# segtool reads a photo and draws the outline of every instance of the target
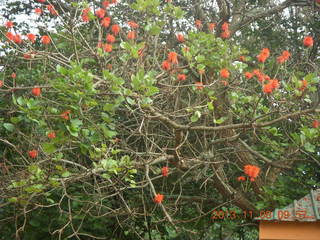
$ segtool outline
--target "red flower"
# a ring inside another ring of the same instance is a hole
[[[82,10],[82,16],[81,14],[82,21],[87,22],[91,21],[90,20],[89,15],[90,10],[91,12],[91,8],[86,8]]]
[[[117,24],[115,24],[111,26],[111,30],[114,35],[117,35],[120,31],[120,26]]]
[[[253,182],[255,181],[255,178],[250,178],[250,181]]]
[[[36,37],[37,36],[31,33],[28,33],[27,36],[28,40],[32,42],[33,44],[35,41]]]
[[[178,60],[177,53],[173,52],[169,52],[168,55],[168,61],[174,64],[178,64]]]
[[[213,31],[216,25],[215,23],[209,23],[209,26],[208,27],[211,32]]]
[[[312,124],[313,128],[318,128],[320,124],[318,120],[314,120]]]
[[[267,56],[268,58],[270,55],[270,50],[267,48],[263,48],[261,52],[263,54]]]
[[[178,74],[177,78],[179,81],[183,81],[186,80],[186,75],[184,74]]]
[[[184,38],[183,34],[179,33],[180,34],[176,34],[178,35],[176,36],[178,41],[182,43],[183,42],[185,41]]]
[[[113,4],[116,4],[117,2],[117,0],[111,0],[112,5]]]
[[[41,15],[42,13],[42,9],[40,8],[35,8],[34,10],[36,14]]]
[[[110,44],[104,44],[104,47],[103,48],[105,52],[112,52],[112,45]]]
[[[237,181],[245,181],[246,177],[245,179],[245,176],[239,176],[237,179]]]
[[[166,166],[162,168],[162,176],[167,177],[168,177],[169,168]]]
[[[160,194],[156,194],[154,198],[154,202],[158,204],[162,202],[164,198],[164,195]]]
[[[226,39],[228,39],[229,38],[231,34],[229,30],[225,30],[227,31],[223,31],[221,34],[221,38]]]
[[[0,89],[3,85],[3,82],[4,81],[0,80]]]
[[[32,94],[35,96],[40,96],[41,92],[41,89],[37,87],[32,89]]]
[[[28,53],[24,53],[23,56],[23,58],[27,59],[31,59],[32,57],[32,55]]]
[[[103,0],[102,5],[104,8],[108,8],[110,4],[110,2],[108,1],[104,1]]]
[[[36,0],[40,3],[45,3],[47,1],[45,0]]]
[[[71,111],[69,110],[66,111],[60,114],[60,117],[66,120],[69,120],[70,119],[69,115]]]
[[[11,76],[14,80],[16,77],[16,73],[13,72],[11,75]]]
[[[111,18],[110,17],[106,17],[101,20],[101,25],[106,28],[109,27],[109,26],[111,22]]]
[[[170,62],[166,60],[162,62],[162,69],[166,71],[170,70],[171,66]]]
[[[284,57],[282,55],[277,57],[277,62],[280,64],[284,63],[286,61]]]
[[[229,24],[226,22],[224,22],[221,27],[222,30],[224,31],[228,31],[229,29]]]
[[[245,72],[245,76],[247,79],[251,79],[253,76],[253,74],[249,72]]]
[[[139,28],[139,26],[136,22],[132,21],[129,21],[127,22],[130,27],[136,29],[134,28]]]
[[[220,71],[220,76],[223,78],[229,78],[230,74],[228,70],[229,69],[225,69],[225,68]]]
[[[56,138],[56,136],[55,132],[50,132],[47,134],[48,138],[52,139]]]
[[[109,43],[114,43],[115,41],[115,37],[113,35],[109,34],[106,36],[106,41]]]
[[[95,11],[95,15],[99,18],[104,18],[104,17],[106,13],[106,11],[102,8],[100,8]]]
[[[45,35],[41,37],[41,40],[42,44],[48,45],[49,43],[50,45],[51,40],[49,36]]]
[[[258,61],[262,63],[264,63],[268,57],[264,54],[259,54],[257,57]]]
[[[13,33],[9,32],[7,32],[6,35],[7,38],[12,41],[14,40],[15,36]]]
[[[314,42],[312,37],[310,36],[306,36],[303,41],[304,46],[308,47],[312,47]]]
[[[17,33],[14,37],[14,42],[17,44],[21,44],[22,43],[22,39],[20,35],[18,34]]]
[[[5,23],[5,27],[9,29],[13,27],[14,25],[12,21],[8,21]]]
[[[51,5],[48,5],[46,6],[50,13],[53,15],[57,16],[58,14],[58,12],[56,11],[54,6],[50,4]]]
[[[245,165],[244,168],[244,173],[250,177],[252,178],[256,178],[259,174],[260,170],[260,168],[254,165]]]
[[[198,90],[202,90],[204,87],[202,82],[195,82],[195,85]]]
[[[134,31],[129,31],[127,35],[127,38],[131,40],[135,39],[136,37],[136,32]]]
[[[200,29],[202,26],[202,21],[198,19],[196,21],[195,19],[195,24],[198,29]]]
[[[32,151],[28,151],[28,155],[32,158],[36,158],[38,155],[38,151],[36,150],[30,150]]]

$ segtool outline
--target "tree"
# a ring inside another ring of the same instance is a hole
[[[14,15],[23,11],[34,17],[37,6],[45,12],[37,18],[48,28],[39,27],[35,42],[33,26],[27,26],[20,34],[27,36],[22,39],[18,34],[27,21],[13,27],[8,22],[1,30],[3,44],[3,74],[0,109],[2,114],[0,146],[2,150],[2,181],[3,216],[0,231],[8,233],[2,238],[44,239],[52,235],[54,239],[189,239],[256,239],[256,223],[251,219],[264,211],[285,205],[311,188],[319,186],[319,174],[316,170],[319,165],[319,122],[319,79],[317,66],[318,32],[299,34],[300,19],[307,18],[304,9],[319,11],[313,2],[285,1],[279,4],[262,1],[219,1],[215,4],[204,1],[178,1],[139,0],[122,2],[41,1],[26,3],[16,1],[8,7],[4,15],[12,20]],[[291,40],[290,48],[281,44],[280,37],[287,36]],[[289,22],[279,22],[279,17],[286,9]],[[317,29],[317,23],[308,24],[309,29]],[[298,16],[291,11],[301,11]],[[284,26],[291,26],[283,33]]]

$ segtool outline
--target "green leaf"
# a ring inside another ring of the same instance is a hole
[[[304,145],[304,147],[306,150],[306,151],[314,153],[315,151],[315,145],[312,144],[308,142],[307,141]]]
[[[3,126],[5,129],[11,132],[13,132],[15,130],[15,126],[13,124],[9,123],[4,123]]]
[[[61,177],[65,178],[70,176],[72,174],[68,171],[64,171],[61,175]]]
[[[54,144],[50,143],[43,143],[42,145],[43,151],[49,154],[50,154],[56,151],[57,150]]]

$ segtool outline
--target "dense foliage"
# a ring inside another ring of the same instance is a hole
[[[206,1],[177,0],[97,1],[46,0],[26,1],[13,0],[4,4],[2,9],[3,23],[1,27],[0,132],[1,179],[0,197],[0,239],[257,239],[257,222],[252,218],[268,210],[285,206],[320,185],[319,111],[320,93],[319,61],[320,30],[318,1]]]

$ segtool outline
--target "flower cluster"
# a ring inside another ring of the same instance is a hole
[[[224,22],[221,27],[222,32],[221,33],[221,38],[226,39],[230,37],[231,33],[229,29],[229,24],[226,22]]]
[[[283,51],[281,55],[277,57],[277,61],[280,65],[281,64],[285,62],[289,59],[291,55],[290,52],[285,50],[286,51]]]
[[[255,181],[255,178],[259,175],[260,169],[260,168],[254,165],[245,165],[243,171],[244,169],[244,173],[250,178],[250,181]]]
[[[262,63],[264,63],[266,60],[270,55],[270,50],[267,48],[263,48],[260,53],[257,57],[258,61]]]

